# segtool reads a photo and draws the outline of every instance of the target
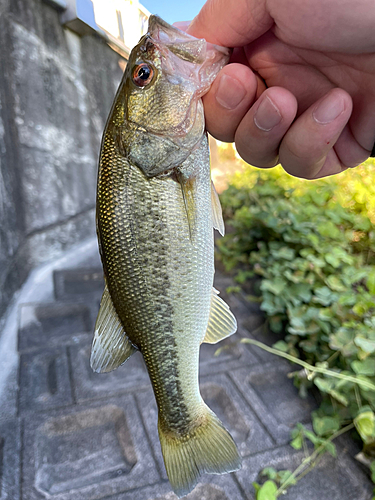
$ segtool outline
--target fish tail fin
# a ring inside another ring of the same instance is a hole
[[[169,481],[174,491],[179,498],[188,494],[196,485],[200,476],[204,473],[219,474],[232,472],[241,468],[241,458],[233,439],[216,415],[204,404],[204,414],[194,429],[183,436],[179,436],[168,430],[163,429],[159,418],[159,436],[166,469]]]

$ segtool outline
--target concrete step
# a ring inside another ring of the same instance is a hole
[[[55,297],[57,301],[66,300],[71,300],[75,298],[82,299],[82,295],[99,295],[100,299],[104,289],[104,283],[103,270],[100,268],[94,267],[96,268],[87,268],[67,270],[62,270],[54,271],[53,276]]]
[[[92,335],[94,324],[94,318],[87,304],[78,302],[74,303],[55,302],[53,303],[35,303],[23,304],[20,309],[19,316],[18,349],[20,353],[42,349],[48,347],[55,347],[71,343],[75,343],[82,336]]]

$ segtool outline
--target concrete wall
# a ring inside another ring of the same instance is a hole
[[[102,131],[117,87],[122,75],[123,60],[98,35],[80,36],[61,26],[58,12],[40,0],[0,0],[0,318],[13,295],[21,285],[32,268],[57,256],[76,243],[95,234],[94,213],[97,163]]]

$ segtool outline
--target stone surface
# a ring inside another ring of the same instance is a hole
[[[184,497],[187,500],[245,500],[232,474],[223,476],[207,476],[200,481],[194,491]],[[105,500],[177,500],[178,498],[171,490],[169,484],[165,482],[153,486],[136,490],[130,493],[119,495]]]
[[[28,500],[38,500],[47,497],[54,500],[96,500],[145,485],[156,483],[159,479],[147,442],[139,416],[132,397],[128,396],[123,398],[107,399],[105,403],[88,406],[80,406],[44,414],[36,420],[25,421],[24,448],[25,457],[22,480],[23,497]]]
[[[200,373],[203,375],[214,372],[218,373],[238,368],[242,366],[250,366],[258,363],[259,359],[254,356],[244,345],[239,343],[240,335],[236,334],[216,344],[209,344],[205,343],[201,344],[200,353]],[[219,354],[215,355],[219,348],[221,350]]]
[[[72,391],[69,374],[69,364],[66,349],[59,349],[53,349],[43,350],[33,354],[25,354],[20,356],[19,378],[19,385],[20,389],[19,398],[19,412],[30,412],[45,410],[73,404]]]
[[[72,300],[72,298],[80,298],[82,294],[89,295],[93,294],[101,296],[104,289],[104,283],[103,272],[101,268],[86,268],[88,269],[54,271],[54,284],[55,296],[57,300]]]
[[[95,234],[94,208],[97,165],[101,136],[123,69],[125,61],[98,36],[79,36],[61,26],[58,12],[41,0],[15,0],[2,3],[0,13],[0,47],[2,55],[0,66],[0,318],[14,293],[34,267],[56,257],[75,244]]]
[[[93,328],[94,324],[90,314],[90,310],[86,305],[78,303],[73,304],[59,303],[52,303],[48,304],[26,304],[21,307],[20,314],[19,345],[19,350],[23,351],[61,345],[64,341],[76,342],[80,334],[92,335]]]
[[[290,488],[284,498],[288,500],[314,500],[319,499],[342,500],[370,500],[372,488],[368,480],[356,464],[348,457],[343,449],[338,449],[338,455],[339,459],[335,459],[326,453],[318,465],[294,486]],[[304,457],[303,452],[296,452],[288,446],[271,450],[245,459],[241,471],[235,473],[248,500],[255,500],[255,494],[252,482],[263,483],[266,479],[259,474],[262,469],[269,466],[279,470],[295,470],[300,464]]]
[[[287,378],[287,374],[293,370],[288,363],[279,361],[276,363],[270,363],[257,366],[250,370],[243,368],[232,372],[231,375],[240,391],[278,443],[287,443],[290,439],[290,430],[299,422],[308,422],[310,419],[310,414],[316,405],[311,395],[306,399],[301,399],[298,395],[298,390],[294,386],[292,380]]]
[[[17,419],[0,424],[0,500],[20,500],[20,495],[19,471],[20,469],[20,432],[19,423]]]

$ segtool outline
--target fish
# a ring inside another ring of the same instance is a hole
[[[220,474],[239,470],[241,459],[235,442],[220,420],[201,398],[198,381],[199,351],[202,342],[215,343],[235,333],[237,326],[235,317],[213,287],[214,269],[214,228],[224,235],[224,223],[219,199],[211,180],[209,150],[201,97],[208,91],[218,72],[229,61],[230,49],[212,45],[201,39],[196,39],[152,15],[149,20],[148,31],[132,50],[104,130],[99,163],[96,218],[98,239],[105,280],[105,286],[96,323],[90,363],[95,372],[106,373],[120,366],[136,351],[141,351],[151,381],[158,409],[158,432],[166,470],[173,491],[180,497],[190,493],[203,473]]]

